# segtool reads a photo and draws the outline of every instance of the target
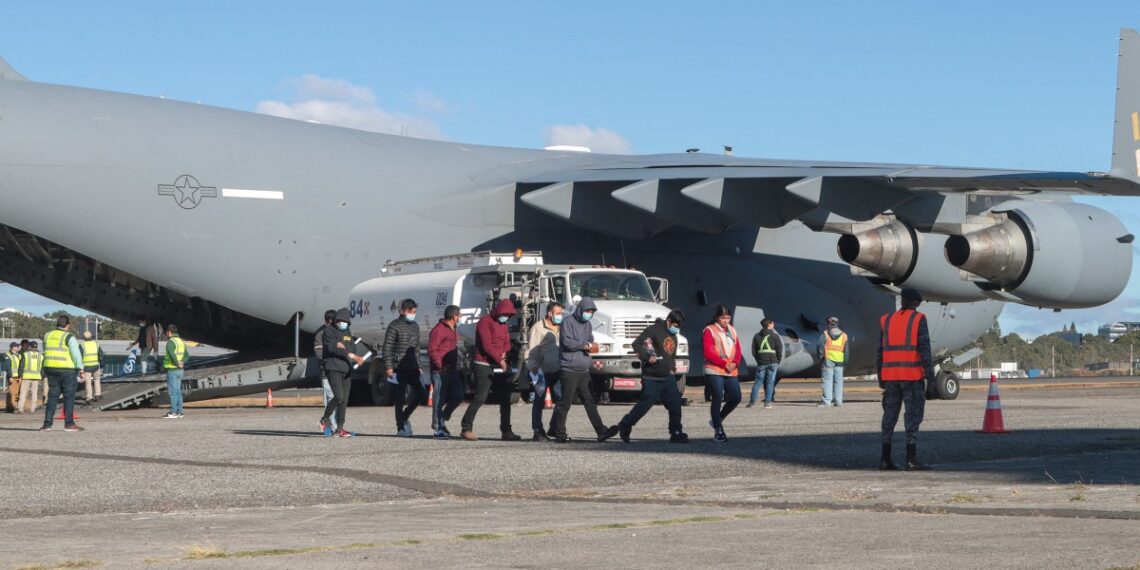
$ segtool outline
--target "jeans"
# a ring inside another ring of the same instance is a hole
[[[325,374],[333,394],[333,399],[326,404],[322,419],[330,422],[335,411],[338,430],[344,430],[347,405],[352,383],[351,377],[348,372],[329,370]],[[376,381],[384,381],[380,379]]]
[[[630,428],[637,424],[640,420],[658,401],[662,401],[668,411],[669,417],[668,429],[671,435],[682,433],[682,398],[674,376],[670,376],[663,379],[642,377],[642,389],[639,400],[632,410],[621,419],[620,425]]]
[[[426,387],[422,383],[422,371],[417,368],[412,369],[400,369],[394,371],[396,378],[394,406],[396,426],[398,430],[403,429],[412,414],[421,402],[426,402],[428,396]],[[412,393],[411,400],[405,405],[407,392],[410,387]]]
[[[587,371],[574,371],[562,370],[560,380],[563,386],[562,397],[555,407],[552,423],[556,436],[563,438],[567,437],[566,428],[566,418],[574,399],[579,399],[586,410],[591,423],[598,435],[602,434],[608,429],[601,419],[597,406],[589,389],[591,374]]]
[[[170,400],[170,412],[176,414],[183,414],[183,408],[182,379],[184,370],[179,368],[175,368],[166,370],[166,379]]]
[[[434,393],[433,406],[433,426],[437,429],[443,428],[450,419],[454,411],[464,401],[466,390],[461,375],[455,371],[442,372],[436,370],[430,374]]]
[[[493,374],[491,366],[479,363],[475,363],[473,367],[476,384],[476,392],[461,421],[461,430],[466,431],[472,431],[475,418],[479,410],[494,391],[495,395],[492,399],[497,399],[500,407],[500,431],[505,434],[512,432],[511,425],[511,397],[513,390],[508,378],[509,374],[503,373]]]
[[[740,384],[738,378],[733,376],[707,375],[707,381],[711,391],[712,401],[710,412],[713,428],[718,433],[723,431],[723,420],[735,409],[742,399]]]
[[[822,404],[829,405],[834,401],[835,404],[843,404],[843,379],[844,365],[840,363],[836,363],[825,359],[822,366],[821,380],[822,388]]]
[[[762,386],[764,390],[764,404],[770,404],[773,400],[774,396],[775,382],[778,368],[778,364],[761,364],[757,366],[755,378],[750,397],[750,404],[755,404],[758,400],[759,392]]]
[[[545,397],[546,389],[550,388],[552,399],[555,403],[561,401],[561,396],[562,388],[560,380],[560,372],[554,372],[547,374],[540,371],[538,382],[534,383],[534,388],[531,405],[532,405],[532,430],[543,430],[542,420],[543,412],[545,405]]]
[[[45,407],[45,418],[44,425],[50,427],[53,423],[57,404],[62,391],[64,398],[64,409],[65,425],[74,425],[74,410],[76,395],[78,370],[62,369],[49,369],[46,374],[46,378],[49,385],[49,395]]]
[[[327,408],[330,402],[335,400],[334,394],[328,379],[325,374],[322,373],[321,382],[322,386],[323,404]],[[336,417],[329,417],[329,424],[334,431],[339,427],[335,418]]]

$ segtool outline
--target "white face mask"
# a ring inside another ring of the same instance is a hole
[[[344,331],[348,329],[348,323],[342,321],[337,323],[337,328],[342,331]]]

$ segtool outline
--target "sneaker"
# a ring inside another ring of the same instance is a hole
[[[532,441],[540,442],[541,441],[549,441],[550,439],[542,429],[534,429],[533,432]]]
[[[624,443],[629,443],[632,430],[632,426],[628,426],[620,423],[620,428],[619,435],[621,439]]]
[[[321,418],[318,424],[318,428],[322,433],[326,431],[331,430],[331,428],[329,420],[325,418]]]
[[[769,409],[773,408],[773,405],[770,403],[765,403],[763,407],[765,408],[763,409]]]
[[[689,438],[686,434],[682,432],[671,434],[670,439],[670,443],[680,443],[685,444],[689,443]]]
[[[50,431],[52,430],[52,426],[48,424],[45,423],[40,427],[38,431]]]
[[[174,415],[175,419],[179,419],[184,418],[184,414],[180,413],[177,413]]]
[[[410,427],[405,423],[405,427],[398,429],[396,433],[397,437],[403,437],[408,438],[412,437],[412,433]]]
[[[461,438],[468,441],[476,441],[479,439],[473,431],[461,431]]]
[[[75,424],[66,424],[64,428],[64,432],[80,432],[85,429]]]
[[[178,417],[178,415],[172,412],[169,412],[163,416],[162,415],[162,419],[174,419]]]
[[[434,432],[433,439],[439,439],[443,440],[451,438],[450,434],[446,432],[447,431],[442,429],[438,429]]]
[[[502,433],[501,438],[504,441],[521,441],[522,437],[518,435],[509,430]]]
[[[829,407],[829,404],[827,403],[821,402],[817,404],[818,409],[819,408],[825,408]]]
[[[356,435],[354,432],[350,432],[346,430],[341,429],[336,432],[337,437],[348,438],[353,437]]]
[[[728,441],[725,431],[720,431],[714,436],[714,440],[718,442],[723,443]]]
[[[755,405],[755,403],[753,402],[749,402],[746,406],[746,408],[753,408]]]
[[[324,429],[323,429],[321,433],[322,437],[330,437],[334,436],[336,432],[334,430],[331,426],[326,425]]]

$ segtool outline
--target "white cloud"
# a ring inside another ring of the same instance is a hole
[[[452,112],[451,106],[440,97],[428,91],[417,91],[411,95],[411,99],[420,111],[435,114],[446,114]]]
[[[576,125],[556,125],[548,127],[545,131],[545,146],[564,145],[585,146],[597,153],[620,154],[629,154],[632,150],[632,144],[616,132],[603,128],[594,129],[582,124]]]
[[[374,92],[370,88],[355,85],[343,80],[324,78],[311,73],[291,82],[295,91],[293,103],[269,100],[259,102],[256,107],[257,112],[274,116],[389,134],[405,134],[413,137],[441,140],[445,139],[438,124],[429,118],[385,110],[378,105]],[[439,105],[447,105],[441,100],[436,98]]]

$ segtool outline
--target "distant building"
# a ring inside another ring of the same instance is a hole
[[[1076,348],[1080,348],[1083,341],[1083,335],[1078,332],[1061,332],[1056,334],[1057,338],[1069,343]]]
[[[1140,322],[1131,321],[1133,322],[1119,322],[1103,325],[1098,329],[1098,335],[1111,341],[1114,341],[1127,334],[1133,332],[1140,331]]]

